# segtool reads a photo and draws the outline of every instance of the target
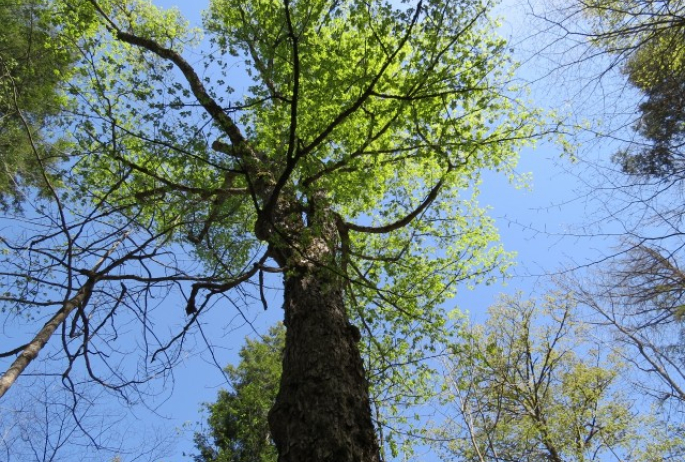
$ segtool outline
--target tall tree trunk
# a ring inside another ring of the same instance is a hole
[[[367,381],[358,347],[359,333],[348,321],[340,278],[327,267],[311,264],[301,266],[285,276],[285,322],[287,329],[281,384],[275,404],[269,416],[271,431],[279,453],[279,462],[380,462],[379,448],[372,423]]]

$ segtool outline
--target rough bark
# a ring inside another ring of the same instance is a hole
[[[284,279],[285,288],[284,301],[286,340],[280,389],[269,417],[271,432],[279,454],[279,462],[380,462],[380,453],[372,418],[367,381],[358,344],[360,332],[349,323],[344,300],[344,278],[336,256],[338,233],[335,216],[325,204],[325,192],[320,191],[310,194],[305,223],[301,213],[292,213],[292,194],[284,194],[275,210],[275,235],[286,228],[293,239],[284,245],[274,241],[272,245],[276,259],[287,268]]]
[[[285,321],[287,329],[282,378],[276,402],[269,416],[271,431],[279,453],[279,462],[376,462],[380,461],[379,450],[372,422],[367,382],[357,342],[358,338],[348,321],[341,286],[326,268],[313,266],[285,277]]]

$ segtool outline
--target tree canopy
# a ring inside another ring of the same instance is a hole
[[[593,1],[579,3],[584,16],[590,20],[592,43],[612,55],[615,63],[620,67],[628,82],[642,94],[643,98],[637,107],[639,117],[632,128],[640,137],[631,147],[618,151],[614,157],[626,173],[657,178],[683,178],[683,112],[685,98],[683,57],[685,52],[682,36],[685,25],[683,18],[685,4],[680,0],[635,0],[626,2],[620,1],[601,2]]]
[[[200,454],[194,456],[195,462],[274,462],[278,456],[270,436],[267,417],[276,397],[281,370],[282,353],[285,342],[285,331],[281,324],[271,328],[267,336],[257,340],[248,340],[239,352],[240,362],[237,366],[230,365],[225,369],[232,387],[232,391],[220,390],[215,403],[206,404],[208,429],[195,434],[195,445]]]
[[[618,150],[613,157],[623,171],[617,176],[604,169],[602,182],[595,190],[607,191],[602,206],[610,211],[608,219],[619,226],[621,239],[616,248],[590,279],[581,277],[568,284],[582,302],[598,315],[597,322],[611,326],[616,339],[629,347],[628,360],[641,370],[650,372],[653,379],[643,380],[644,392],[660,396],[661,401],[681,407],[683,398],[682,351],[677,344],[682,330],[682,301],[685,282],[682,271],[683,204],[682,200],[683,172],[684,97],[683,36],[685,3],[678,0],[639,0],[627,2],[574,2],[586,27],[583,38],[593,52],[607,58],[601,65],[602,72],[613,66],[621,71],[617,77],[623,88],[622,96],[632,94],[625,89],[636,90],[635,98],[625,98],[631,126],[612,135]]]
[[[0,4],[0,19],[3,29],[0,39],[0,203],[4,206],[21,201],[21,182],[34,186],[45,186],[44,175],[55,176],[48,168],[52,166],[60,155],[45,139],[51,135],[46,129],[47,118],[57,115],[65,100],[60,94],[60,85],[69,78],[70,64],[74,58],[69,48],[59,46],[52,39],[57,32],[50,3],[44,0],[29,0],[13,1],[3,0]]]
[[[620,384],[625,365],[615,351],[593,340],[588,326],[579,320],[580,311],[572,297],[559,294],[548,294],[543,299],[523,301],[520,296],[502,297],[499,303],[489,309],[489,317],[483,326],[473,326],[469,340],[457,345],[453,356],[446,360],[447,368],[442,414],[446,422],[436,430],[436,441],[442,441],[443,454],[447,460],[483,462],[488,461],[548,461],[553,462],[620,461],[627,460],[640,461],[675,460],[682,456],[684,439],[666,425],[660,424],[648,408],[637,410]]]

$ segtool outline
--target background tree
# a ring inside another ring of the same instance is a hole
[[[678,263],[682,258],[680,252],[673,253],[654,244],[643,244],[635,246],[608,265],[592,272],[593,282],[580,278],[567,278],[565,284],[569,291],[573,291],[579,301],[596,315],[595,321],[607,327],[613,340],[624,345],[626,360],[643,372],[634,380],[643,393],[654,396],[661,404],[673,404],[673,409],[681,409],[685,402],[685,375],[682,370],[685,359],[682,343],[685,326],[683,322],[683,296],[685,279]]]
[[[682,438],[669,439],[662,428],[655,425],[647,410],[636,411],[620,387],[623,366],[616,356],[602,354],[583,332],[583,324],[578,322],[575,302],[567,296],[551,295],[540,301],[522,301],[519,296],[505,297],[489,310],[490,317],[484,325],[472,327],[470,341],[456,346],[454,357],[446,362],[448,369],[445,385],[445,408],[442,412],[447,422],[437,436],[447,442],[441,447],[449,460],[470,461],[551,461],[555,462],[625,460],[645,461],[675,460],[682,455],[683,443]]]
[[[74,107],[61,121],[75,146],[68,171],[63,172],[65,189],[50,198],[57,220],[41,220],[40,234],[6,246],[30,258],[5,260],[9,285],[26,280],[27,267],[45,270],[22,284],[48,286],[45,292],[31,290],[5,299],[18,306],[59,307],[68,378],[80,366],[90,378],[122,395],[127,384],[140,385],[172,363],[196,320],[222,296],[232,301],[246,293],[248,284],[255,285],[262,301],[264,272],[281,273],[287,333],[280,390],[268,421],[281,461],[377,461],[380,453],[373,425],[362,352],[386,388],[423,376],[411,365],[449,338],[442,302],[453,295],[457,282],[477,282],[506,264],[494,227],[470,193],[477,191],[484,168],[511,172],[518,147],[540,134],[536,115],[520,104],[510,90],[505,42],[492,34],[488,3],[428,1],[395,5],[379,1],[212,1],[204,25],[213,46],[201,60],[183,54],[194,38],[176,11],[160,11],[148,2],[129,0],[56,1],[62,39],[79,45],[79,59],[68,88]],[[155,297],[170,290],[184,297],[188,319],[167,339],[151,317]],[[132,376],[125,374],[135,342],[121,335],[138,325],[143,336],[157,345],[145,348]],[[233,96],[228,81],[239,64],[252,78],[246,95]],[[104,301],[89,306],[93,293]]]
[[[206,405],[208,415],[207,422],[208,428],[195,434],[195,445],[200,454],[194,456],[195,462],[275,462],[277,458],[276,450],[270,435],[268,420],[268,413],[276,398],[281,371],[282,353],[285,343],[285,330],[281,324],[271,328],[267,335],[257,340],[250,340],[240,349],[240,363],[236,366],[228,366],[225,370],[232,385],[232,391],[220,390],[216,402]]]
[[[85,462],[113,461],[118,454],[121,462],[159,462],[171,454],[175,438],[174,433],[157,424],[149,425],[146,429],[132,428],[126,420],[135,414],[135,410],[109,400],[104,389],[91,387],[76,396],[63,387],[59,377],[36,374],[25,378],[25,386],[18,388],[0,402],[0,456],[4,462],[67,462],[77,460]]]
[[[670,402],[682,400],[682,349],[678,346],[682,331],[681,313],[684,279],[681,270],[683,255],[683,161],[685,81],[685,43],[683,39],[685,3],[678,0],[637,0],[626,2],[574,2],[562,24],[573,37],[581,38],[588,50],[586,56],[606,58],[599,62],[603,75],[613,67],[621,72],[614,77],[629,84],[636,93],[635,99],[628,98],[628,119],[632,121],[631,128],[612,135],[620,140],[617,151],[612,160],[618,163],[624,175],[618,175],[606,168],[601,171],[601,182],[596,186],[602,209],[608,211],[604,219],[618,225],[620,240],[615,250],[590,277],[569,278],[565,284],[568,290],[576,293],[578,299],[598,315],[597,321],[608,326],[614,338],[627,347],[627,358],[641,370],[650,372],[651,379],[639,378],[648,391]]]
[[[685,127],[683,112],[685,101],[685,45],[683,40],[685,3],[680,0],[638,0],[626,2],[613,1],[607,2],[581,2],[578,6],[593,26],[590,37],[594,45],[608,52],[620,67],[628,82],[644,96],[638,107],[638,119],[632,129],[641,137],[628,148],[621,150],[614,156],[627,174],[665,178],[670,181],[683,179],[683,146]]]
[[[73,51],[52,40],[56,33],[53,13],[49,2],[42,0],[1,0],[0,5],[0,20],[4,26],[0,39],[0,204],[6,206],[21,199],[20,185],[22,181],[29,185],[46,187],[43,175],[55,176],[48,168],[59,158],[63,156],[58,146],[52,146],[48,138],[56,136],[45,129],[48,118],[56,115],[65,103],[58,90],[69,77],[70,65],[74,59]]]

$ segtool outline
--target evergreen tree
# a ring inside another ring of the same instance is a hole
[[[268,413],[275,400],[281,373],[282,354],[285,342],[285,330],[281,324],[271,329],[267,335],[257,340],[248,340],[245,346],[239,351],[240,363],[236,366],[228,366],[225,370],[232,385],[233,391],[220,390],[216,402],[206,405],[208,430],[195,434],[195,444],[200,454],[194,456],[195,462],[275,462],[277,455],[270,434],[268,419]]]
[[[21,200],[20,183],[46,187],[46,179],[51,176],[48,168],[59,156],[55,147],[45,140],[45,125],[48,118],[57,114],[64,102],[59,92],[61,84],[66,80],[73,57],[64,47],[58,46],[52,39],[56,25],[48,2],[44,0],[0,0],[0,23],[2,27],[0,34],[0,204],[6,206],[11,202],[17,203]]]

